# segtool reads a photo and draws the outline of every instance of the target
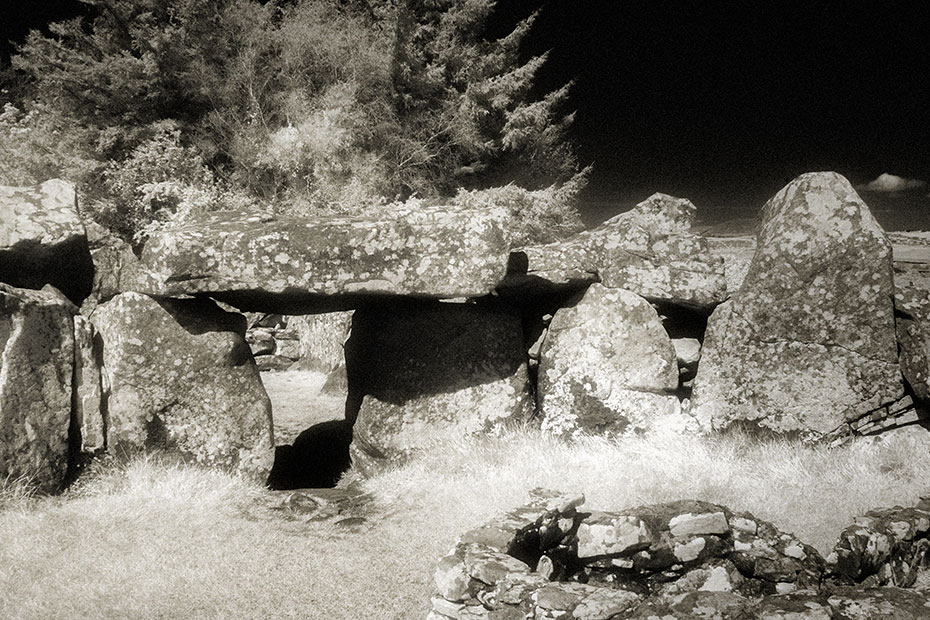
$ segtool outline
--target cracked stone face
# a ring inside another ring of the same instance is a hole
[[[660,299],[695,307],[710,308],[726,299],[726,284],[723,261],[709,251],[706,240],[690,231],[697,208],[688,200],[657,193],[651,196],[631,210],[613,217],[594,229],[582,232],[567,240],[522,249],[526,262],[526,277],[555,284],[568,284],[599,281],[608,287],[627,289],[649,299]]]
[[[282,218],[235,212],[206,213],[186,225],[156,233],[147,244],[142,256],[145,275],[136,290],[150,294],[174,296],[199,293],[260,294],[266,311],[276,295],[398,294],[443,298],[478,296],[490,293],[505,275],[510,248],[509,238],[510,216],[505,208],[463,210],[446,208],[402,208],[379,210],[376,216],[313,218]]]
[[[54,295],[41,291],[20,289],[0,283],[0,478],[30,477],[38,487],[52,489],[62,482],[65,474],[68,449],[68,430],[71,416],[72,376],[74,360],[74,336],[71,310]]]
[[[206,464],[232,467],[261,479],[267,476],[273,457],[271,406],[244,336],[245,320],[241,315],[222,311],[212,302],[204,300],[157,299],[138,293],[124,293],[97,307],[91,319],[102,337],[104,367],[110,381],[108,446],[133,450],[156,445],[173,449]]]
[[[795,179],[765,204],[757,249],[742,287],[710,316],[692,402],[692,413],[704,429],[722,429],[738,421],[747,421],[778,432],[798,432],[807,436],[820,436],[857,417],[903,396],[903,386],[897,356],[892,298],[894,292],[891,247],[884,233],[848,181],[836,173],[809,173]]]
[[[379,463],[403,460],[427,446],[437,437],[459,437],[475,434],[499,432],[505,426],[528,419],[533,410],[520,317],[508,308],[486,308],[471,304],[427,302],[384,306],[355,311],[351,337],[346,346],[346,367],[351,401],[361,400],[353,429],[352,458],[356,468],[363,471]]]
[[[79,304],[91,291],[94,279],[94,266],[88,247],[88,239],[77,206],[77,197],[73,183],[54,178],[38,186],[24,187],[0,186],[0,281],[22,288],[39,289],[49,283],[64,293],[72,303]]]
[[[672,394],[679,383],[675,351],[654,309],[640,296],[622,289],[610,289],[596,283],[572,306],[557,310],[541,351],[538,394],[544,429],[559,435],[572,436],[581,433],[619,434],[652,428],[657,419],[676,414],[679,400]]]

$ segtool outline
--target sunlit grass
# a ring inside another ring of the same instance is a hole
[[[427,456],[397,470],[380,475],[367,484],[383,498],[472,525],[525,499],[530,488],[541,487],[586,494],[586,507],[607,510],[686,498],[702,499],[749,512],[795,534],[825,553],[831,549],[837,535],[856,515],[876,507],[916,503],[926,491],[930,465],[930,433],[917,427],[904,429],[881,440],[861,440],[840,448],[813,447],[785,440],[756,441],[738,433],[709,439],[669,433],[615,441],[590,438],[569,445],[531,430],[500,438],[441,444]]]
[[[431,569],[460,533],[526,501],[528,491],[536,486],[586,494],[588,508],[610,509],[684,498],[698,498],[753,512],[826,552],[853,516],[871,508],[916,503],[930,476],[930,435],[916,427],[879,441],[860,441],[840,449],[812,448],[785,441],[755,441],[739,435],[712,439],[663,435],[612,442],[592,438],[569,445],[527,429],[498,438],[438,442],[427,455],[364,482],[376,499],[367,529],[355,533],[332,524],[291,521],[265,507],[269,492],[235,476],[159,458],[140,458],[127,463],[103,462],[93,467],[78,486],[59,497],[31,497],[21,484],[0,484],[0,619],[96,618],[352,618],[404,619],[425,617],[432,588]]]

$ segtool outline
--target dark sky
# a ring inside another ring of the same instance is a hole
[[[797,174],[815,170],[838,170],[858,186],[886,173],[930,182],[930,19],[919,11],[923,3],[834,1],[710,3],[655,0],[550,0],[544,6],[531,46],[550,50],[549,82],[575,77],[576,135],[584,160],[596,164],[590,194],[634,203],[656,190],[688,197],[701,209],[727,207],[734,214],[756,211],[767,198]],[[898,228],[897,215],[916,213],[930,229],[930,185],[895,195],[861,192],[876,211],[896,211],[879,218]],[[539,2],[512,0],[501,5],[516,13],[529,11]]]
[[[801,171],[835,169],[860,186],[885,173],[930,183],[930,19],[924,2],[813,0],[805,2],[693,2],[648,0],[499,0],[499,27],[541,7],[540,17],[527,45],[531,52],[550,51],[550,60],[539,79],[549,88],[574,78],[572,106],[577,112],[574,134],[584,163],[595,164],[588,199],[612,203],[602,215],[661,191],[691,198],[709,220],[754,213],[770,195]],[[861,191],[886,227],[898,228],[917,221],[930,230],[930,186],[894,194]],[[2,28],[19,35],[27,25],[41,24],[73,2],[4,2]]]

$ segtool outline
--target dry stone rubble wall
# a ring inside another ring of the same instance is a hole
[[[529,503],[462,535],[450,553],[439,560],[434,573],[435,593],[427,620],[529,618],[604,620],[624,618],[690,620],[713,618],[738,620],[867,619],[890,617],[906,620],[925,618],[930,614],[930,602],[925,595],[930,569],[926,565],[930,516],[924,501],[915,508],[896,508],[867,514],[842,533],[833,553],[826,560],[807,544],[748,513],[735,513],[723,506],[689,500],[634,508],[617,512],[586,510],[583,496],[570,497],[537,489]]]

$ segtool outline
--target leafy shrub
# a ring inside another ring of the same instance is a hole
[[[587,168],[564,184],[554,184],[543,189],[531,191],[512,184],[481,190],[460,190],[452,201],[455,205],[469,208],[506,207],[516,223],[514,238],[518,245],[526,245],[538,243],[548,243],[580,231],[583,226],[577,207],[577,195],[584,188],[589,169]]]
[[[0,117],[0,184],[16,186],[35,185],[52,178],[64,178],[78,182],[98,174],[102,166],[101,162],[89,156],[85,147],[89,132],[73,126],[47,106],[36,103],[27,112],[9,102],[4,104]]]

